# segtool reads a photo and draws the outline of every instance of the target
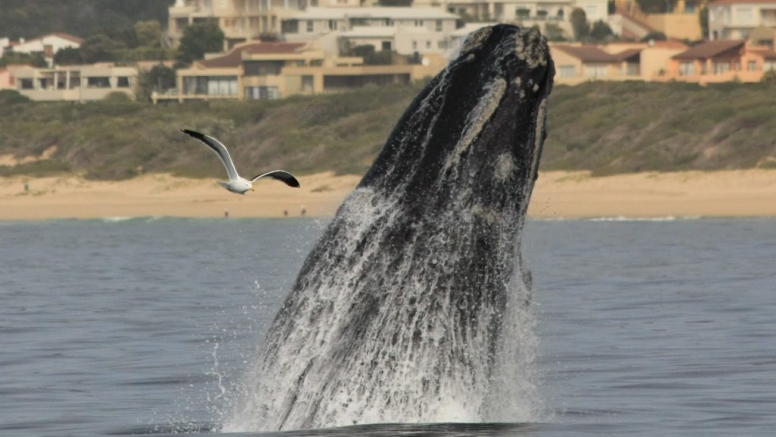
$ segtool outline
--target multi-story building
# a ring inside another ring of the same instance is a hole
[[[589,23],[600,21],[606,22],[608,18],[608,0],[473,0],[467,1],[445,0],[415,0],[412,6],[425,6],[440,7],[449,12],[457,14],[464,18],[472,18],[482,21],[492,21],[508,23],[516,23],[526,26],[538,25],[543,30],[548,23],[553,23],[570,34],[571,30],[569,19],[573,10],[578,8],[583,10]]]
[[[171,100],[177,101],[226,99],[237,100],[271,100],[299,94],[313,94],[358,88],[367,85],[382,85],[396,83],[406,83],[436,74],[441,69],[442,65],[363,65],[363,59],[356,57],[339,58],[329,55],[313,42],[249,42],[236,45],[230,52],[209,57],[202,61],[196,61],[190,69],[177,70],[177,90],[152,96],[154,101]]]
[[[281,21],[286,17],[310,7],[333,8],[352,8],[361,6],[361,0],[176,0],[175,4],[169,8],[169,16],[168,33],[175,39],[179,39],[183,33],[183,29],[191,24],[208,20],[215,20],[224,33],[227,41],[227,47],[232,47],[238,43],[253,39],[263,34],[277,34],[281,32]]]
[[[237,43],[256,38],[262,34],[280,33],[281,19],[292,11],[298,11],[307,7],[307,2],[321,0],[176,0],[175,4],[169,8],[168,34],[175,39],[179,39],[188,25],[209,20],[215,20],[224,33],[229,47]],[[356,0],[342,0],[350,3]]]
[[[17,91],[35,101],[73,101],[80,102],[100,100],[113,92],[122,92],[134,99],[135,95],[135,89],[138,73],[137,69],[130,67],[118,67],[108,63],[103,64],[64,66],[58,66],[54,68],[37,68],[29,67],[16,69],[14,72]]]
[[[440,54],[449,49],[451,35],[456,29],[457,16],[437,8],[407,7],[322,8],[321,8],[311,7],[283,20],[283,33],[288,41],[319,41],[324,50],[335,53],[343,46],[373,45],[376,51],[388,50],[403,55],[424,54]]]
[[[776,0],[718,0],[708,4],[708,15],[709,40],[722,40],[747,39],[752,31],[758,27],[776,27]]]

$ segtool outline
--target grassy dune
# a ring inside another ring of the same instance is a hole
[[[423,85],[370,88],[348,93],[293,98],[269,102],[197,102],[156,106],[136,103],[0,103],[0,155],[12,155],[18,159],[38,156],[56,146],[51,158],[14,166],[0,166],[0,176],[15,174],[44,175],[66,172],[82,174],[91,179],[127,179],[144,172],[166,172],[190,177],[221,176],[222,168],[211,152],[177,130],[182,126],[215,136],[229,146],[239,170],[247,174],[270,168],[283,168],[301,174],[332,170],[341,174],[361,174],[368,168],[399,116]],[[545,170],[592,170],[595,175],[647,171],[707,170],[776,167],[776,86],[733,84],[704,87],[679,84],[633,83],[590,83],[574,87],[556,86],[550,100],[549,132],[542,165]]]

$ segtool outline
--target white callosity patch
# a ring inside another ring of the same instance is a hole
[[[464,41],[461,46],[460,50],[460,54],[465,54],[476,48],[479,48],[489,38],[491,34],[493,29],[490,25],[479,29],[469,34]]]
[[[462,155],[468,150],[491,118],[499,106],[504,95],[507,89],[507,81],[502,78],[497,78],[486,86],[485,92],[478,102],[476,106],[468,113],[462,133],[452,152],[445,163],[445,170],[451,168],[455,168],[458,164]]]
[[[547,64],[549,50],[545,39],[538,30],[530,28],[519,28],[515,35],[515,49],[518,59],[523,60],[531,70],[541,66],[546,66]]]

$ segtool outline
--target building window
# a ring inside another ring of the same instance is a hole
[[[191,76],[183,78],[183,93],[187,95],[212,95],[237,96],[237,76]]]
[[[243,63],[244,69],[244,74],[248,76],[280,75],[283,67],[283,61],[247,61]]]
[[[203,9],[207,11],[213,10],[212,9],[212,0],[203,0]]]
[[[293,34],[299,33],[299,21],[295,20],[282,20],[281,23],[281,27],[282,33]]]
[[[118,77],[117,80],[117,87],[120,88],[129,88],[130,86],[130,78],[128,77]]]
[[[571,65],[561,65],[558,69],[558,73],[560,77],[572,77],[576,76],[576,73],[575,66]]]
[[[256,87],[245,87],[245,98],[248,100],[274,100],[279,98],[279,91],[277,87],[258,86]]]
[[[607,76],[607,65],[594,64],[584,65],[585,75],[588,78],[594,78],[603,77]]]
[[[414,26],[417,27],[423,27],[424,23],[423,24],[423,20],[415,20],[414,22]]]
[[[29,78],[23,78],[19,79],[19,85],[20,89],[22,89],[29,90],[34,88],[34,84],[33,79]]]
[[[438,32],[442,32],[443,30],[443,21],[441,20],[436,20],[436,31]]]
[[[431,41],[426,41],[426,49],[431,49]]]
[[[306,32],[308,33],[312,33],[314,29],[314,22],[311,20],[307,20],[306,25]]]
[[[382,41],[381,44],[381,50],[386,51],[390,51],[392,50],[392,46],[391,41]]]
[[[109,77],[87,77],[87,87],[92,88],[110,88],[111,86]]]
[[[382,24],[383,22],[383,26],[390,27],[392,27],[394,24],[392,19],[383,19]]]
[[[447,41],[438,41],[437,46],[438,44],[438,49],[442,50],[446,50],[447,48]]]
[[[757,62],[754,60],[749,60],[747,64],[748,71],[757,71]]]
[[[314,91],[314,77],[311,75],[305,75],[301,77],[301,84],[302,90],[307,91]]]
[[[776,70],[776,61],[765,61],[764,63],[763,70],[766,71],[771,71]]]
[[[729,71],[731,66],[729,62],[723,62],[721,63],[713,63],[712,66],[712,70],[713,74],[722,74]]]
[[[328,23],[329,30],[337,30],[337,21],[335,20],[329,20]]]
[[[418,45],[417,42],[418,41],[412,41],[412,48],[413,50],[417,50]]]
[[[680,65],[680,74],[681,76],[685,76],[694,75],[695,73],[695,66],[693,62],[682,62]]]

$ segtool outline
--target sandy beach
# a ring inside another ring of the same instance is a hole
[[[0,220],[37,220],[57,218],[90,218],[164,216],[187,217],[224,217],[227,212],[231,218],[300,216],[304,207],[306,217],[331,217],[345,197],[359,182],[361,176],[336,176],[330,173],[299,177],[302,189],[291,189],[276,181],[264,180],[255,185],[256,191],[243,196],[228,193],[211,179],[184,179],[162,174],[147,175],[127,181],[115,182],[85,180],[76,176],[41,178],[20,177],[0,178]],[[611,217],[640,218],[669,217],[776,217],[776,170],[744,170],[738,171],[662,173],[644,173],[603,177],[591,177],[588,172],[541,172],[528,213],[531,217],[547,219]]]

